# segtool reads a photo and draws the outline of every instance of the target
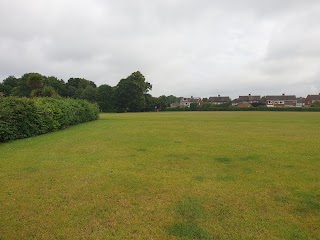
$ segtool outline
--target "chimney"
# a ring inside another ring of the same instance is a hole
[[[284,92],[282,95],[283,96],[285,96]]]
[[[220,97],[220,95],[217,96]]]
[[[248,95],[251,96],[251,94]]]

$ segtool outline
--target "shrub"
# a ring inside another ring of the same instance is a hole
[[[29,137],[38,135],[54,131],[65,128],[69,126],[97,119],[98,117],[99,110],[97,105],[90,103],[85,100],[66,99],[44,98],[33,98],[33,99],[9,97],[0,98],[0,142],[5,142],[11,140]]]

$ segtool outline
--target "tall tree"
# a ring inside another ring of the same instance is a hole
[[[97,93],[96,100],[102,112],[112,112],[114,109],[114,88],[108,85],[105,84],[100,86],[97,89]]]
[[[24,97],[30,97],[33,90],[38,90],[42,88],[43,86],[43,82],[44,78],[41,74],[35,73],[25,73],[21,78],[17,79],[17,86],[12,89],[11,94],[15,96]]]
[[[10,86],[6,85],[2,83],[0,83],[0,96],[9,96],[10,94]]]
[[[116,87],[115,94],[115,100],[116,98],[115,104],[116,110],[122,112],[131,111],[135,112],[142,111],[145,107],[145,95],[148,91],[152,89],[152,85],[145,81],[145,77],[138,71],[133,73],[125,79],[120,80],[120,81]]]
[[[67,96],[67,92],[66,85],[64,81],[57,78],[53,76],[52,76],[45,78],[44,82],[45,86],[52,87],[55,91],[57,93],[61,96]],[[48,87],[47,90],[49,89]]]
[[[29,75],[27,79],[27,86],[32,90],[38,90],[43,88],[44,84],[44,77],[40,74],[36,73],[33,73],[29,74]]]
[[[13,76],[11,76],[7,77],[7,78],[3,80],[3,85],[5,85],[7,90],[7,91],[11,92],[12,89],[18,86],[18,79]]]

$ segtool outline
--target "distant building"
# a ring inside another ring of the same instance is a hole
[[[318,95],[308,95],[306,99],[305,100],[305,105],[309,106],[313,103],[316,102],[320,102],[320,94]]]
[[[218,105],[231,103],[231,101],[230,97],[227,96],[223,96],[223,97],[219,95],[216,97],[209,97],[208,102],[208,103]]]
[[[199,106],[202,106],[203,102],[201,98],[199,97],[195,97],[191,96],[190,98],[186,98],[182,97],[180,100],[180,102],[179,106],[182,107],[190,107],[190,106],[192,103],[196,103],[198,107]]]
[[[232,99],[232,106],[238,106],[238,99],[234,99],[233,101]]]
[[[297,99],[297,103],[296,107],[304,107],[305,105],[306,98],[300,97],[298,98]]]
[[[199,97],[194,97],[196,98],[192,98],[193,103],[197,103],[197,107],[198,105],[199,107],[203,105],[203,100]]]
[[[250,94],[247,96],[239,96],[239,98],[237,100],[237,106],[244,107],[250,107],[252,103],[259,103],[261,101],[261,97],[259,96],[253,96]]]
[[[295,95],[287,95],[284,94],[280,95],[266,96],[266,103],[268,107],[296,107],[297,105],[297,99]]]
[[[182,97],[180,100],[180,107],[190,107],[190,105],[192,102],[192,98],[186,98]]]

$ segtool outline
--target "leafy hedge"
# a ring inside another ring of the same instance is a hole
[[[44,98],[36,98],[30,99],[26,98],[4,97],[0,97],[0,142],[2,142],[34,136],[50,132],[65,128],[69,126],[97,119],[99,111],[98,106],[85,100],[66,99]]]

